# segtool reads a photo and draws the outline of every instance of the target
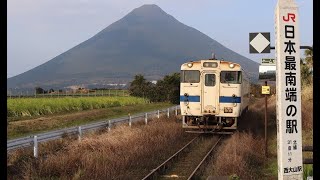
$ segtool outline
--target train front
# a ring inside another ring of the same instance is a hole
[[[236,129],[236,121],[240,111],[240,102],[238,102],[241,96],[241,81],[239,84],[239,79],[241,79],[241,68],[238,64],[225,61],[215,60],[200,60],[202,61],[190,62],[182,64],[181,69],[180,100],[181,113],[183,118],[183,128],[191,130],[201,130],[214,132],[221,131],[221,129],[228,130],[232,130]],[[225,76],[232,76],[232,81]]]

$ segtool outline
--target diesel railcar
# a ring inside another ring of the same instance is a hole
[[[223,60],[209,59],[207,60],[191,61],[181,65],[180,101],[182,120],[182,126],[190,132],[225,133],[231,133],[237,129],[239,118],[248,108],[250,93],[250,87],[249,78],[239,64]]]

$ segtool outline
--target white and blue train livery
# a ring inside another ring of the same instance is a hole
[[[183,118],[183,128],[191,130],[199,130],[207,132],[224,132],[236,130],[239,118],[243,112],[247,110],[249,101],[250,93],[249,94],[250,88],[249,79],[239,64],[222,60],[208,59],[210,60],[201,60],[182,64],[181,69],[180,100],[181,114]]]

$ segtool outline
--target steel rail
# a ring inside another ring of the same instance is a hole
[[[7,140],[7,151],[13,150],[19,148],[32,146],[34,141],[34,137],[37,136],[37,141],[40,142],[44,142],[61,138],[65,136],[66,135],[77,135],[79,132],[79,126],[75,126],[73,127],[57,130],[55,130],[43,133],[33,135],[15,139]],[[82,132],[90,131],[99,129],[104,128],[111,128],[110,126],[117,124],[128,122],[129,122],[129,118],[130,117],[127,116],[123,117],[109,120],[107,119],[102,120],[98,122],[82,125],[80,126]],[[149,111],[151,112],[147,112],[141,113],[131,116],[131,121],[134,122],[139,121],[144,119],[146,113],[148,114],[148,118],[155,117],[156,117],[158,111]],[[162,113],[167,112],[168,109],[172,111],[180,107],[179,106],[175,106],[168,108],[160,110],[159,109],[159,114],[160,112]]]
[[[195,174],[203,163],[212,152],[217,145],[219,143],[223,136],[222,135],[212,147],[202,160],[191,174],[188,179],[189,180],[193,178]]]
[[[180,153],[192,144],[195,140],[196,139],[200,136],[199,135],[194,138],[184,146],[180,149],[174,154],[165,161],[160,165],[154,169],[147,175],[141,180],[143,180],[152,179],[153,175],[163,167],[170,161]]]

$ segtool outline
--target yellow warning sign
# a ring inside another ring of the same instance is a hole
[[[262,86],[262,94],[270,94],[270,86]]]

